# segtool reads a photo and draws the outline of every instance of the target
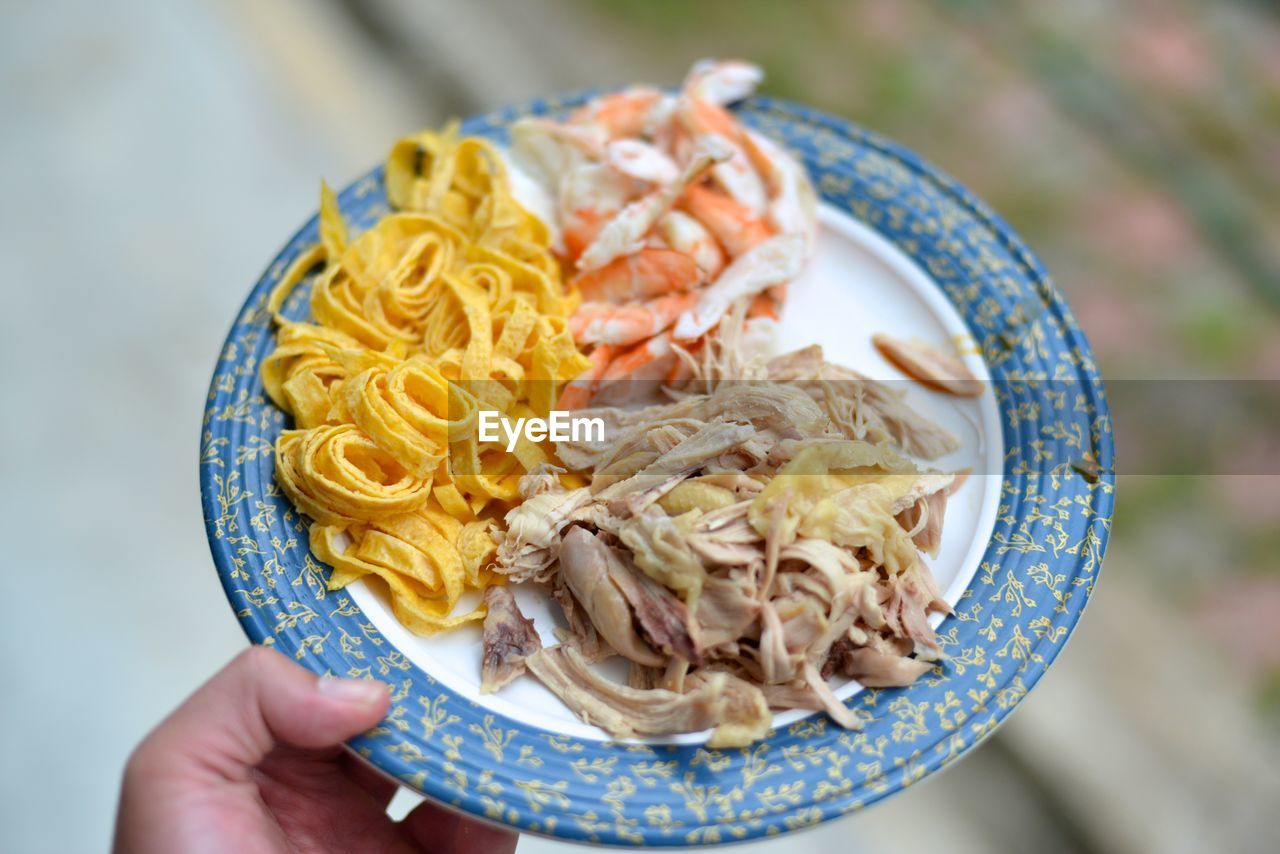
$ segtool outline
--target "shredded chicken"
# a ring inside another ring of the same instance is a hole
[[[635,631],[630,605],[615,581],[618,574],[625,571],[617,554],[592,533],[581,527],[572,527],[564,537],[560,553],[560,575],[576,600],[580,602],[597,631],[615,651],[637,664],[657,667],[665,664],[665,658],[646,644]]]
[[[933,667],[933,662],[908,658],[867,647],[851,647],[842,651],[839,659],[833,662],[844,675],[854,678],[867,687],[900,687],[909,685]]]
[[[826,410],[833,424],[848,438],[879,442],[889,440],[909,454],[931,460],[959,449],[959,439],[951,432],[923,418],[904,402],[900,393],[851,369],[823,361],[821,348],[815,345],[774,359],[767,364],[768,379],[785,383],[804,390]]]
[[[566,490],[553,475],[558,470],[548,467],[539,467],[524,476],[518,485],[524,501],[506,515],[506,533],[496,537],[498,544],[497,561],[512,581],[547,581],[554,572],[562,531],[592,499],[588,488]]]
[[[488,693],[503,687],[525,671],[525,658],[541,649],[541,642],[532,622],[520,611],[509,588],[505,586],[493,586],[486,589],[484,600],[487,611],[483,626],[483,642],[481,692]]]
[[[599,726],[617,737],[629,737],[641,734],[661,734],[713,729],[708,745],[714,747],[749,743],[765,734],[771,721],[764,697],[756,687],[726,672],[702,671],[698,679],[687,684],[683,693],[657,688],[639,690],[607,680],[593,671],[580,653],[573,647],[561,645],[539,651],[527,660],[528,669],[585,722]]]
[[[673,656],[695,665],[702,664],[702,646],[697,627],[686,604],[667,587],[654,581],[635,567],[625,550],[615,548],[614,552],[618,557],[617,570],[611,576],[631,607],[642,633],[654,647],[661,649],[668,657]]]
[[[524,503],[508,514],[495,568],[515,581],[549,581],[569,627],[556,647],[519,655],[523,665],[582,718],[618,737],[711,730],[711,746],[741,746],[759,738],[770,726],[770,707],[824,710],[840,725],[854,730],[861,722],[837,697],[826,677],[844,676],[878,688],[910,684],[943,657],[929,615],[949,610],[922,555],[938,552],[947,499],[964,477],[919,469],[910,457],[933,459],[957,448],[956,437],[913,411],[897,393],[857,373],[825,362],[816,346],[764,362],[744,362],[723,339],[729,332],[711,338],[699,355],[682,354],[692,373],[671,402],[637,409],[597,408],[581,413],[604,420],[608,441],[558,442],[560,460],[591,475],[589,486],[566,490],[549,467],[537,470],[521,480]],[[613,654],[631,662],[626,686],[606,679],[588,665]]]

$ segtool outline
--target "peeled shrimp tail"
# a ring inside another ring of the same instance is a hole
[[[648,299],[695,288],[703,282],[704,274],[695,260],[679,250],[647,247],[636,253],[620,257],[599,268],[580,275],[574,282],[585,300],[594,302],[605,301],[619,302]]]
[[[756,294],[771,286],[789,281],[799,275],[804,259],[804,238],[800,235],[778,235],[759,245],[733,261],[711,285],[699,292],[699,300],[694,307],[679,318],[673,331],[676,340],[688,340],[700,337],[716,325],[736,300]]]
[[[702,224],[716,239],[731,257],[738,257],[767,239],[772,234],[768,224],[749,209],[731,197],[714,189],[698,185],[689,187],[679,201],[679,207]]]
[[[626,206],[600,230],[595,239],[578,257],[578,269],[588,271],[602,267],[621,255],[635,252],[642,248],[644,238],[656,223],[672,206],[688,186],[704,174],[710,167],[726,158],[728,154],[722,149],[709,146],[700,149],[677,180]]]
[[[615,303],[584,303],[570,320],[570,331],[576,341],[583,344],[607,344],[621,346],[636,343],[664,331],[684,312],[698,303],[699,297],[695,291],[665,295],[646,302]]]
[[[724,60],[702,59],[693,65],[682,86],[682,92],[720,106],[730,104],[750,96],[763,79],[763,70],[758,66],[741,60]]]
[[[557,404],[557,410],[575,410],[584,408],[588,405],[616,352],[616,348],[606,345],[596,346],[588,357],[589,367],[565,386]]]

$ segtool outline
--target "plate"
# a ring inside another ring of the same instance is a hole
[[[352,741],[352,747],[380,768],[437,801],[523,831],[603,844],[671,846],[739,841],[783,833],[850,813],[905,787],[953,761],[990,733],[1031,688],[1059,652],[1093,589],[1109,532],[1114,489],[1110,423],[1102,386],[1084,337],[1038,262],[1001,221],[961,186],[897,145],[833,117],[776,99],[753,98],[736,110],[744,121],[785,145],[804,161],[823,200],[818,253],[791,293],[777,336],[783,349],[821,342],[831,359],[883,379],[901,378],[869,345],[874,331],[956,342],[974,373],[991,381],[984,397],[966,402],[911,388],[909,402],[960,434],[966,448],[940,465],[972,468],[976,476],[951,500],[941,554],[931,564],[955,614],[935,620],[948,661],[907,688],[874,690],[847,683],[836,691],[866,721],[861,732],[844,731],[822,713],[778,713],[768,737],[746,749],[707,750],[703,733],[620,743],[580,721],[531,677],[490,696],[478,694],[479,630],[473,626],[435,638],[416,638],[394,621],[383,593],[362,582],[337,592],[325,590],[328,569],[308,551],[305,523],[274,485],[272,445],[286,418],[267,401],[256,369],[274,345],[265,297],[296,255],[318,239],[314,218],[292,238],[249,295],[220,355],[209,393],[201,446],[201,495],[211,549],[227,596],[251,640],[275,646],[316,672],[380,678],[393,686],[393,707],[384,723]],[[340,206],[356,231],[388,212],[377,169],[340,193]],[[582,102],[584,95],[542,101],[466,121],[462,132],[504,140],[508,123],[527,114],[557,114]],[[537,591],[516,588],[522,605],[548,641],[558,618]],[[306,315],[305,288],[298,288],[283,309],[292,318]]]

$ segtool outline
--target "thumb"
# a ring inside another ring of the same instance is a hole
[[[159,772],[205,773],[224,779],[241,781],[278,743],[305,749],[334,746],[376,724],[386,713],[390,702],[386,684],[376,681],[318,677],[274,650],[258,646],[245,651],[207,682],[152,732],[138,749],[135,759]]]

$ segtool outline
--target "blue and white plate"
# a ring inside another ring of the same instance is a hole
[[[768,737],[747,749],[707,750],[704,734],[619,743],[580,721],[530,676],[490,696],[478,693],[480,632],[475,624],[436,638],[413,637],[394,620],[383,593],[362,582],[335,593],[325,588],[329,569],[308,551],[305,522],[273,483],[273,442],[287,419],[266,399],[257,368],[274,346],[266,296],[294,258],[318,239],[315,217],[293,237],[252,290],[227,339],[210,387],[201,446],[201,489],[209,542],[227,596],[252,641],[272,645],[318,673],[381,678],[393,687],[392,711],[381,725],[352,741],[354,748],[382,770],[438,801],[527,832],[613,845],[684,845],[729,842],[775,835],[854,812],[938,770],[992,732],[1056,658],[1092,591],[1109,533],[1114,491],[1112,429],[1100,381],[1084,336],[1038,262],[1003,222],[961,186],[901,147],[843,121],[787,102],[756,97],[737,108],[744,121],[788,147],[806,164],[823,201],[818,252],[803,277],[794,284],[778,333],[783,349],[821,343],[830,359],[886,380],[901,377],[869,344],[875,332],[956,344],[976,375],[993,380],[983,398],[962,401],[912,387],[909,402],[960,435],[966,448],[940,466],[970,467],[976,474],[949,503],[942,550],[931,565],[956,613],[936,622],[948,659],[907,689],[865,690],[850,682],[836,691],[865,722],[860,732],[845,731],[821,713],[779,713]],[[378,169],[340,193],[341,210],[357,231],[388,211]],[[521,115],[559,113],[582,102],[582,95],[470,119],[462,132],[504,139],[506,125]],[[522,606],[548,641],[557,616],[537,590],[516,588]],[[305,285],[285,305],[290,318],[306,316]]]

